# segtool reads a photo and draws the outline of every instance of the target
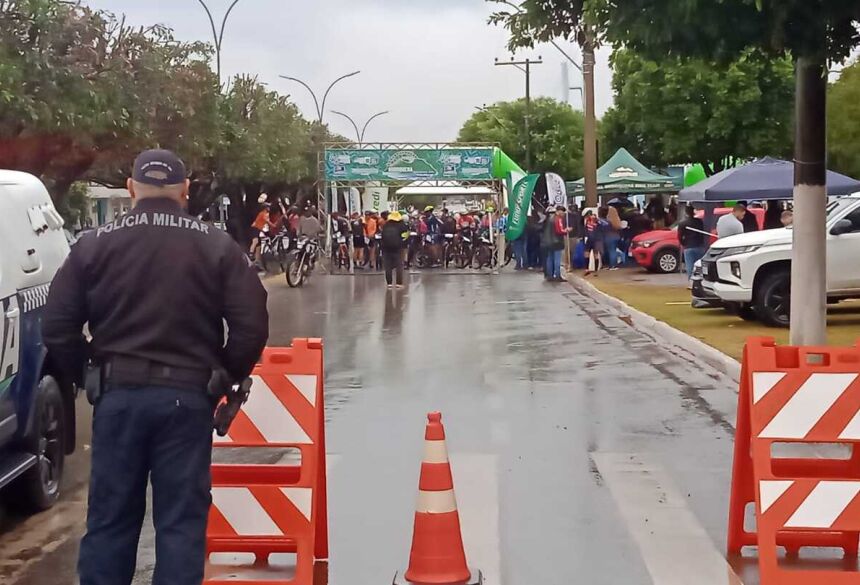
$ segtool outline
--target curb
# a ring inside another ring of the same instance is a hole
[[[629,317],[634,327],[662,340],[675,348],[677,352],[688,353],[736,382],[740,382],[741,372],[741,366],[738,361],[704,342],[653,317],[602,291],[583,278],[574,274],[568,273],[567,278],[568,282],[579,291],[608,305],[620,313]]]

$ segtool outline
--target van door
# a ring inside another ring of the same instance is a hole
[[[12,383],[18,371],[20,347],[21,313],[17,291],[16,275],[21,270],[15,270],[14,262],[13,247],[0,235],[0,446],[18,430],[11,390]]]
[[[827,249],[827,271],[828,291],[851,291],[860,290],[860,250],[860,204],[842,218],[851,221],[853,226],[850,232],[837,235],[828,234]]]

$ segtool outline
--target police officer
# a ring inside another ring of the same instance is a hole
[[[52,283],[43,323],[43,336],[52,360],[78,381],[87,357],[100,365],[103,393],[95,398],[92,445],[92,466],[86,534],[81,544],[78,570],[81,585],[130,585],[134,576],[138,541],[146,507],[147,483],[151,480],[157,557],[153,585],[200,585],[204,575],[206,523],[211,499],[210,472],[214,405],[206,390],[213,370],[223,368],[234,381],[248,377],[268,338],[267,295],[241,248],[226,234],[185,213],[189,186],[183,162],[170,151],[150,150],[137,157],[128,189],[135,203],[132,212],[86,235],[76,244]],[[92,339],[87,345],[81,331],[86,322]],[[87,375],[88,392],[93,383]]]

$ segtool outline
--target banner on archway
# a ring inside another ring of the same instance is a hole
[[[324,154],[324,170],[326,180],[343,182],[360,181],[470,181],[493,180],[493,148],[404,148],[351,149],[337,148],[326,150]]]

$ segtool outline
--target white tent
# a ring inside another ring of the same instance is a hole
[[[398,197],[416,196],[434,196],[461,199],[478,199],[486,197],[492,197],[497,194],[492,188],[484,186],[464,186],[460,183],[455,181],[438,181],[434,182],[423,181],[412,183],[398,190],[396,193]]]

